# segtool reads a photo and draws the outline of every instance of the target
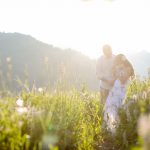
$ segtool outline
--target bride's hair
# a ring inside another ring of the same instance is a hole
[[[115,58],[113,66],[113,73],[115,77],[117,73],[117,68],[118,66],[122,66],[122,68],[125,68],[126,72],[127,72],[129,77],[133,77],[134,75],[134,70],[132,65],[129,61],[124,54],[119,54],[115,56]]]

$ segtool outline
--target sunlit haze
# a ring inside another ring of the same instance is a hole
[[[1,17],[0,30],[2,32],[17,32],[30,35],[41,41],[48,43],[61,48],[70,48],[78,50],[94,59],[99,56],[101,52],[102,45],[106,43],[110,44],[112,46],[114,53],[132,53],[144,50],[150,51],[150,41],[149,43],[150,35],[150,23],[149,19],[150,11],[150,1],[148,0],[83,0],[12,0],[0,0],[0,19]]]

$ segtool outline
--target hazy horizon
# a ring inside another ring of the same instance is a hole
[[[64,49],[69,48],[80,51],[84,54],[92,58],[96,58],[100,55],[103,44],[107,43],[111,45],[114,53],[121,53],[128,54],[138,52],[143,50],[150,51],[150,47],[149,42],[150,32],[149,28],[150,24],[149,20],[150,8],[149,10],[150,2],[147,0],[116,0],[112,1],[108,0],[90,0],[88,1],[78,0],[25,0],[20,1],[18,0],[10,1],[8,0],[2,1],[0,0],[1,4],[0,8],[0,15],[1,19],[0,32],[16,32],[28,35],[30,35],[38,40]]]

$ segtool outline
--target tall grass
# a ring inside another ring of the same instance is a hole
[[[29,83],[26,79],[24,82],[19,79],[17,81],[22,88],[23,89],[15,94],[10,92],[8,87],[12,86],[11,82],[12,78],[11,74],[12,70],[11,64],[9,59],[8,64],[8,71],[10,75],[5,78],[9,78],[8,83],[3,82],[4,77],[2,73],[0,74],[2,86],[0,93],[0,150],[49,150],[47,149],[55,150],[114,150],[126,150],[130,149],[134,150],[138,150],[143,148],[148,149],[150,144],[150,127],[149,129],[150,121],[149,117],[150,109],[150,79],[146,79],[142,81],[138,79],[132,81],[128,89],[123,107],[119,111],[120,121],[115,134],[108,131],[103,119],[103,106],[100,101],[100,97],[99,93],[88,90],[85,86],[79,89],[73,88],[68,90],[64,90],[63,79],[64,74],[54,90],[50,88],[39,88],[34,85],[29,88]]]
[[[33,147],[37,147],[41,148],[46,146],[55,147],[62,149],[87,149],[91,150],[96,146],[97,142],[102,140],[101,134],[101,130],[100,126],[102,121],[100,116],[102,112],[101,106],[99,101],[99,97],[97,94],[88,92],[81,92],[74,90],[67,92],[56,91],[55,93],[51,93],[44,91],[28,92],[22,92],[20,95],[20,101],[23,101],[23,106],[17,106],[16,102],[17,98],[3,97],[0,104],[3,105],[1,111],[1,127],[1,134],[0,139],[1,149],[23,149],[23,147],[26,149],[33,149]],[[30,136],[29,140],[25,138]]]

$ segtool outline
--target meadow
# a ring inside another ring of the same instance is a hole
[[[0,95],[0,149],[3,150],[53,150],[126,150],[130,149],[133,150],[148,149],[150,145],[150,119],[149,115],[150,109],[150,79],[141,80],[137,79],[132,81],[128,89],[125,102],[123,108],[119,110],[120,122],[118,127],[116,130],[116,135],[109,132],[103,121],[103,106],[100,102],[100,96],[98,92],[92,92],[85,86],[83,86],[79,89],[73,88],[69,90],[64,90],[58,87],[54,90],[43,88],[38,88],[34,87],[31,89],[22,88],[22,90],[16,94],[12,93],[7,90],[1,90]]]

